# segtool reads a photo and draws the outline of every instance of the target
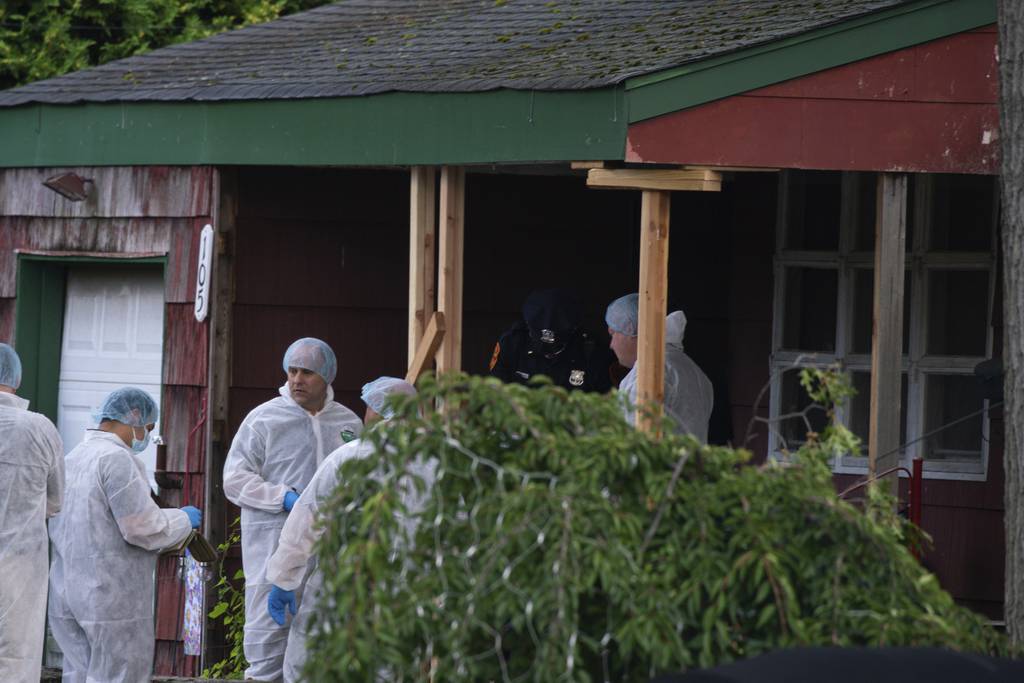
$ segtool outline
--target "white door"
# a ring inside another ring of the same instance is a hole
[[[57,424],[66,453],[81,442],[86,429],[95,426],[92,414],[112,390],[128,385],[144,389],[160,404],[164,307],[162,274],[159,268],[133,267],[99,267],[68,269],[60,368]],[[44,662],[46,666],[61,667],[62,655],[48,628]],[[155,446],[151,445],[142,455],[154,491]]]
[[[158,269],[119,267],[89,267],[68,270],[60,370],[57,425],[67,452],[81,442],[85,429],[96,426],[91,415],[112,390],[125,386],[134,386],[146,391],[160,404],[164,308],[162,272]],[[141,455],[155,490],[152,473],[155,468],[155,446],[151,445]]]

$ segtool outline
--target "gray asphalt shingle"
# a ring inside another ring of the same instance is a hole
[[[610,86],[629,78],[794,35],[902,3],[906,0],[419,0],[348,0],[257,25],[0,92],[0,107],[31,103],[275,99],[359,96],[392,91],[421,92],[471,92],[498,89],[576,90]]]

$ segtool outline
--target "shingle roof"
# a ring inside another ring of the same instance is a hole
[[[580,90],[614,85],[629,78],[794,35],[909,1],[901,0],[347,0],[295,15],[0,92],[0,107],[36,102],[49,103],[132,101],[235,100],[342,97],[396,91],[419,92],[469,92],[499,89]]]

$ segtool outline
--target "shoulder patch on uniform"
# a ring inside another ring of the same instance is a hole
[[[496,343],[489,365],[489,370],[493,370],[497,362],[500,355],[501,351],[500,341]]]

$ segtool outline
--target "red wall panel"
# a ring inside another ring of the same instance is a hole
[[[165,306],[164,357],[163,379],[165,384],[199,386],[205,386],[207,382],[207,367],[208,345],[207,339],[209,320],[200,322],[195,319],[193,303],[167,303]]]
[[[626,160],[635,162],[848,170],[905,171],[995,174],[998,170],[998,79],[994,32],[983,30],[964,33],[633,124],[628,130]]]

